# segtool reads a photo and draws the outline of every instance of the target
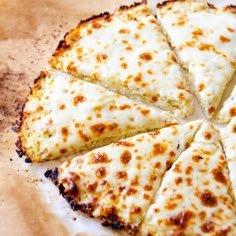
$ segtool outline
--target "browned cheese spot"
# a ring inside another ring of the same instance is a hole
[[[37,112],[43,111],[44,108],[42,106],[38,106],[36,109],[36,113]]]
[[[231,231],[231,227],[229,226],[225,229],[220,230],[215,233],[215,236],[229,236],[229,234],[227,234]]]
[[[149,196],[146,192],[145,194],[144,192],[143,197],[145,200],[150,200],[150,194]]]
[[[157,168],[157,169],[161,168],[161,162],[156,162],[155,164],[155,168]]]
[[[140,37],[141,36],[137,33],[135,33],[134,37],[136,38],[134,39],[139,39]]]
[[[174,180],[176,184],[177,185],[181,184],[183,181],[182,177],[176,177],[178,178],[174,178],[176,179]]]
[[[166,152],[167,148],[167,144],[163,143],[157,143],[153,145],[153,155],[162,155]]]
[[[204,83],[200,83],[198,87],[198,91],[200,92],[204,90],[205,88],[205,84]]]
[[[212,136],[210,132],[206,132],[204,133],[204,137],[206,140],[210,140]]]
[[[185,171],[186,175],[191,175],[193,171],[193,167],[191,166],[187,166]]]
[[[102,123],[99,123],[95,124],[91,126],[90,127],[91,130],[94,134],[98,135],[102,135],[104,132],[106,128],[106,125]]]
[[[76,95],[78,96],[74,97],[73,101],[74,100],[73,102],[75,107],[76,105],[77,107],[78,103],[81,103],[87,100],[86,99],[85,97],[81,95]]]
[[[159,212],[160,214],[160,209],[158,208],[154,208],[154,212],[158,214]]]
[[[147,62],[152,60],[153,58],[151,53],[149,52],[145,52],[139,55],[140,60],[141,58],[142,60]]]
[[[92,23],[92,28],[97,29],[101,28],[102,26],[100,23],[95,21],[95,22]]]
[[[67,105],[63,104],[59,106],[60,111],[61,110],[65,110],[66,106]]]
[[[119,108],[120,110],[124,110],[129,109],[127,110],[131,109],[131,106],[127,104],[126,104],[119,106]]]
[[[128,64],[124,62],[124,63],[121,64],[121,66],[123,69],[127,69],[128,68]]]
[[[67,153],[67,149],[63,148],[65,149],[60,149],[60,153],[63,154]]]
[[[198,162],[204,158],[198,155],[194,155],[193,154],[192,159],[194,162]]]
[[[150,185],[145,185],[143,189],[146,191],[150,191],[154,188]]]
[[[165,204],[165,209],[169,210],[173,210],[179,205],[173,202],[167,202],[169,203]]]
[[[128,196],[136,194],[138,191],[137,190],[133,188],[129,188],[127,191],[126,195],[127,193],[127,197]]]
[[[67,142],[67,137],[68,139],[69,132],[67,127],[63,127],[62,129],[61,127],[61,133],[63,138],[63,142]]]
[[[130,211],[131,214],[140,214],[142,211],[141,207],[132,207]]]
[[[152,100],[153,102],[157,102],[158,100],[158,96],[156,95],[157,96],[152,96]]]
[[[209,114],[213,114],[215,112],[215,108],[212,106],[208,108],[208,110]]]
[[[127,44],[129,42],[126,40],[122,40],[122,43]]]
[[[174,167],[173,171],[177,173],[182,173],[181,164],[183,163],[180,162],[178,163],[176,163]]]
[[[93,193],[96,191],[98,184],[99,183],[95,182],[92,184],[87,185],[87,187],[86,187],[88,191],[88,192]]]
[[[133,49],[131,45],[129,45],[124,48],[128,51],[132,51]]]
[[[145,25],[145,24],[141,22],[141,23],[138,24],[137,29],[141,29],[146,26]]]
[[[219,39],[220,39],[222,43],[227,43],[231,41],[230,39],[222,35],[220,35]]]
[[[232,133],[236,133],[236,126],[235,124],[232,128]]]
[[[218,182],[223,183],[221,184],[226,184],[227,182],[222,170],[219,168],[215,169],[213,169],[212,172],[214,179]]]
[[[176,155],[177,154],[173,151],[170,151],[169,154],[170,157],[175,157]]]
[[[119,108],[115,105],[110,105],[109,108],[110,111],[117,110]]]
[[[149,70],[148,68],[147,73],[151,75],[153,74],[153,71],[150,69]]]
[[[133,143],[121,140],[121,141],[116,142],[115,144],[118,146],[121,146],[132,147],[136,145],[134,144]]]
[[[97,169],[96,172],[96,176],[99,178],[104,178],[106,175],[106,168],[105,167],[101,167]]]
[[[198,37],[203,35],[203,31],[200,29],[198,29],[192,32],[192,38],[196,39],[200,38]]]
[[[129,34],[130,32],[130,30],[128,29],[123,28],[119,30],[119,33],[122,34]]]
[[[107,154],[104,152],[99,152],[90,156],[93,158],[91,158],[91,162],[95,164],[100,163],[110,163],[111,161],[111,159],[109,159]]]
[[[202,232],[207,233],[214,232],[214,223],[212,221],[208,221],[202,225],[201,228]]]
[[[82,130],[80,130],[79,129],[78,134],[82,140],[83,139],[86,143],[87,142],[91,139],[85,134],[84,134]]]
[[[121,163],[124,164],[128,164],[132,158],[132,154],[127,150],[126,150],[121,154],[120,159]]]
[[[192,218],[194,217],[194,213],[192,211],[188,210],[187,210],[185,211],[184,211],[175,216],[170,217],[168,221],[170,225],[174,225],[178,227],[177,228],[181,229],[185,229],[188,225],[188,223],[191,219]]]
[[[100,63],[103,61],[104,61],[109,57],[105,54],[97,54],[96,57],[97,62]]]
[[[195,42],[193,41],[188,41],[184,44],[189,47],[194,47],[195,46]]]
[[[140,71],[137,75],[137,76],[134,77],[134,81],[137,82],[141,82],[142,80],[142,74]]]
[[[231,107],[229,111],[230,117],[232,117],[236,116],[236,107],[232,107],[232,109]]]
[[[135,178],[131,180],[131,185],[134,186],[138,186],[139,184],[139,177],[137,176],[135,176]]]
[[[123,171],[119,171],[115,173],[115,176],[119,179],[127,179],[128,177],[128,176],[127,172]]]
[[[72,72],[77,73],[78,72],[76,66],[75,66],[73,61],[71,61],[67,66],[66,68],[68,72]],[[81,59],[79,56],[79,61]]]
[[[186,178],[187,185],[189,186],[193,186],[193,183],[192,178]]]
[[[199,199],[200,199],[202,204],[207,207],[213,207],[217,206],[217,199],[215,195],[209,190],[205,190],[204,192],[200,192],[196,194]]]
[[[205,211],[201,211],[199,214],[199,217],[202,222],[205,218],[206,218],[207,214]]]
[[[229,27],[227,27],[227,30],[230,32],[234,32],[234,29],[233,29]]]
[[[142,109],[141,112],[143,116],[147,116],[150,112],[150,110],[148,109]]]

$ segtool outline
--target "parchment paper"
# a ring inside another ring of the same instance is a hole
[[[48,167],[54,167],[64,160],[49,162],[42,164],[27,164],[16,155],[14,143],[17,136],[11,129],[12,126],[18,118],[18,114],[23,103],[35,78],[39,75],[40,70],[47,67],[47,62],[54,51],[58,43],[67,31],[76,26],[81,19],[85,19],[94,14],[98,14],[105,11],[112,11],[119,6],[124,4],[129,5],[134,1],[128,0],[98,0],[94,1],[82,0],[59,0],[55,1],[51,0],[34,1],[24,0],[0,0],[0,214],[1,218],[0,223],[0,235],[16,236],[41,235],[94,235],[98,236],[115,235],[127,235],[123,232],[117,233],[108,228],[104,228],[96,220],[88,218],[82,213],[73,212],[65,200],[59,195],[57,190],[50,181],[45,178],[43,174]],[[202,114],[199,107],[190,119],[202,118]],[[235,0],[225,1],[210,1],[221,5],[231,3],[236,4]],[[150,5],[153,9],[158,1],[149,1]]]

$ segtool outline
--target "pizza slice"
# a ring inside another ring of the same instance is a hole
[[[101,86],[92,84],[78,79],[58,71],[44,71],[36,81],[23,110],[17,145],[19,149],[18,152],[21,155],[25,154],[31,161],[42,161],[56,158],[78,152],[87,149],[107,144],[125,137],[132,136],[138,133],[161,128],[178,122],[169,112],[161,112],[145,105],[141,105],[113,92],[107,90]]]
[[[234,117],[228,125],[227,127],[221,130],[221,134],[223,145],[227,160],[228,164],[229,171],[230,173],[230,177],[232,185],[233,193],[235,200],[236,200],[236,157],[236,117]]]
[[[81,22],[77,27],[66,34],[64,40],[60,42],[56,51],[50,61],[52,67],[72,74],[90,82],[97,83],[109,89],[124,95],[141,100],[145,102],[153,104],[163,109],[172,111],[181,116],[187,116],[191,114],[193,109],[192,104],[192,96],[188,91],[185,79],[180,67],[177,62],[175,56],[155,19],[146,3],[138,3],[128,7],[124,6],[117,10],[112,14],[105,13]]]
[[[231,79],[234,73],[236,65],[236,8],[232,5],[222,8],[217,8],[211,4],[206,3],[202,1],[192,0],[178,0],[174,1],[167,1],[157,5],[157,16],[160,23],[178,57],[179,61],[188,73],[188,78],[191,88],[202,108],[207,118],[212,118],[218,106],[226,86]]]
[[[213,126],[206,123],[204,123],[196,134],[194,139],[189,148],[184,151],[170,169],[164,176],[160,187],[153,204],[150,207],[140,228],[140,235],[144,236],[147,235],[206,235],[236,235],[236,211],[233,200],[230,194],[230,182],[228,174],[227,163],[221,145],[220,136]]]
[[[124,139],[109,145],[92,151],[64,163],[58,168],[48,170],[45,174],[46,177],[50,177],[59,189],[63,197],[67,199],[73,210],[80,210],[87,213],[92,217],[99,218],[104,226],[111,226],[115,229],[128,228],[132,234],[136,233],[137,228],[161,183],[162,177],[167,169],[169,169],[173,163],[180,154],[191,142],[202,121],[195,121],[182,125],[175,125],[152,132],[138,135],[130,138]]]
[[[234,88],[229,97],[224,103],[222,108],[216,115],[214,119],[214,121],[218,122],[219,123],[228,123],[231,119],[232,118],[236,116],[236,86],[234,86]]]

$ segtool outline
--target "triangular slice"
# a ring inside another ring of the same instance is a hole
[[[217,8],[210,4],[195,0],[178,0],[174,1],[167,1],[157,5],[157,16],[173,47],[178,56],[180,62],[188,72],[189,76],[189,82],[206,116],[210,118],[213,116],[218,106],[225,88],[227,84],[231,79],[235,70],[236,64],[236,10],[235,6],[229,6],[222,8]]]
[[[177,114],[182,116],[186,116],[192,113],[192,97],[186,87],[186,82],[179,65],[177,64],[175,55],[171,50],[166,39],[163,35],[159,26],[147,5],[143,3],[138,3],[129,7],[122,7],[112,14],[105,13],[81,22],[76,28],[70,31],[60,43],[50,62],[53,67],[73,74],[85,80],[102,85],[121,94],[140,99],[145,102],[151,103],[161,108],[173,111]]]
[[[236,117],[233,117],[231,121],[226,128],[222,129],[221,132],[222,140],[228,164],[229,171],[230,173],[230,177],[232,185],[233,193],[235,199],[236,201]]]
[[[160,185],[163,176],[165,172],[173,163],[180,154],[192,141],[193,137],[200,125],[202,121],[194,121],[184,125],[175,125],[161,129],[159,131],[142,134],[116,142],[112,144],[95,150],[77,157],[71,161],[67,161],[58,168],[47,171],[45,175],[51,178],[58,187],[61,193],[68,201],[74,210],[80,210],[87,213],[91,216],[101,219],[103,225],[109,225],[115,228],[129,228],[131,233],[135,233],[140,222],[154,197],[156,192]]]
[[[234,86],[234,88],[229,97],[224,103],[222,108],[216,115],[214,119],[214,121],[218,122],[219,123],[228,123],[231,119],[231,118],[236,116],[236,86]]]
[[[109,91],[103,87],[79,80],[61,72],[50,71],[46,71],[41,73],[40,77],[36,81],[34,87],[29,95],[22,114],[22,118],[17,145],[19,149],[18,152],[20,155],[24,154],[33,161],[40,161],[52,159],[78,152],[85,149],[90,149],[96,146],[104,145],[128,136],[132,136],[138,133],[164,127],[177,122],[170,113],[157,110],[144,105],[140,105],[125,97]]]
[[[221,145],[220,137],[217,131],[210,125],[205,122],[197,133],[189,148],[184,151],[168,172],[164,175],[162,183],[154,202],[149,209],[141,226],[140,231],[140,235],[148,235],[152,236],[157,235],[236,235],[236,210],[229,192],[230,184],[226,160]]]

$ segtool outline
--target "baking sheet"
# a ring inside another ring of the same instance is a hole
[[[126,235],[125,232],[115,232],[108,228],[103,227],[96,220],[86,217],[83,213],[77,212],[73,212],[66,201],[59,195],[57,190],[50,181],[45,178],[43,174],[47,168],[56,166],[64,160],[48,162],[43,164],[27,164],[16,155],[14,143],[16,140],[16,134],[12,132],[11,127],[18,118],[19,111],[34,80],[38,75],[41,69],[47,67],[47,62],[54,51],[58,43],[67,31],[76,26],[81,19],[85,19],[94,14],[98,14],[105,11],[112,11],[119,6],[124,4],[129,5],[134,1],[122,0],[99,0],[95,1],[79,0],[60,0],[56,1],[50,0],[37,1],[21,0],[0,0],[0,190],[0,212],[1,216],[0,227],[0,235],[25,235],[93,235],[101,236],[112,235]],[[202,113],[196,103],[196,108],[194,114],[187,120],[191,120],[203,117]],[[212,2],[218,5],[236,4],[235,0],[216,0]],[[153,10],[158,1],[148,1]],[[235,84],[235,78],[231,85]]]

